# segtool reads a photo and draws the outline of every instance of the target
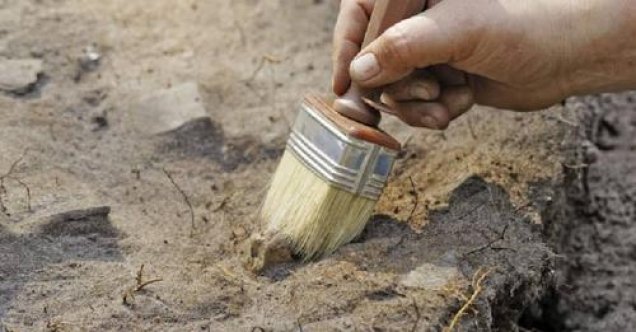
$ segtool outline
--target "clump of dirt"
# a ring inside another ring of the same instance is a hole
[[[266,233],[262,234],[257,233],[252,235],[245,245],[245,250],[241,253],[244,266],[250,271],[256,274],[260,273],[269,268],[272,268],[279,264],[291,262],[293,260],[292,253],[292,249],[288,241],[281,236]]]

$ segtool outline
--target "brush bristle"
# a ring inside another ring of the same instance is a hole
[[[319,177],[304,165],[289,150],[285,152],[273,178],[261,212],[261,217],[267,224],[268,231],[277,233],[287,237],[297,253],[308,259],[331,253],[344,244],[349,242],[360,234],[373,212],[375,201],[335,187]]]

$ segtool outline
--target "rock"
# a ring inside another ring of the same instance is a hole
[[[440,266],[426,263],[419,266],[404,276],[402,277],[401,284],[406,287],[413,288],[419,288],[429,290],[441,290],[452,281],[461,278],[461,274],[457,267],[453,266]]]
[[[51,215],[46,218],[46,223],[41,226],[39,233],[45,235],[54,237],[69,236],[73,237],[86,236],[90,239],[89,235],[96,234],[102,237],[116,237],[120,234],[112,225],[108,219],[111,210],[111,206],[96,206],[82,209],[72,210],[62,212]]]
[[[96,69],[99,65],[102,56],[98,49],[95,45],[91,45],[83,49],[82,55],[78,59],[78,63],[82,70],[87,71],[91,71]]]
[[[38,76],[42,71],[43,63],[41,59],[2,59],[0,62],[0,90],[16,93],[24,93],[28,91],[31,86],[37,82]]]
[[[82,209],[71,210],[60,213],[50,216],[50,221],[55,222],[74,221],[81,220],[96,216],[103,217],[108,216],[111,210],[111,206],[96,206],[98,207],[93,207]]]
[[[155,92],[141,98],[139,103],[133,113],[136,125],[140,131],[148,135],[154,135],[169,132],[178,128],[188,122],[197,119],[208,117],[200,96],[197,83],[192,82],[188,82],[173,87]]]
[[[101,60],[102,56],[97,46],[95,45],[91,45],[84,48],[81,54],[77,59],[77,67],[74,79],[76,83],[82,80],[84,73],[95,71],[99,67]]]

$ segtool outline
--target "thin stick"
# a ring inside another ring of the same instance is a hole
[[[487,270],[478,277],[475,282],[475,278],[482,272],[482,268],[480,268],[473,277],[472,285],[474,290],[471,296],[454,316],[449,325],[444,331],[447,332],[451,332],[456,326],[461,318],[465,313],[468,309],[476,300],[479,295],[483,290],[483,282],[492,270]]]
[[[561,115],[557,115],[556,116],[552,116],[548,117],[551,118],[563,123],[571,127],[577,127],[580,125],[573,121],[566,119]]]
[[[194,210],[189,198],[176,182],[170,173],[164,168],[162,168],[162,170],[166,176],[178,192],[179,192],[189,209],[191,220],[191,231],[190,236],[192,237],[194,234],[194,230],[196,229],[195,220],[195,215]]]
[[[468,116],[466,121],[468,126],[469,132],[472,138],[475,140],[477,139],[477,136],[474,128],[473,123],[470,116]]]
[[[161,278],[157,278],[145,281],[143,279],[143,273],[145,265],[146,264],[142,264],[136,275],[135,279],[136,283],[136,286],[130,288],[122,294],[122,302],[126,305],[130,305],[129,299],[134,300],[135,298],[135,293],[143,290],[147,286],[154,283],[159,282],[164,280]]]
[[[139,269],[136,276],[136,280],[135,278],[137,285],[138,285],[142,284],[143,278],[143,272],[145,265],[146,264],[142,264]]]
[[[31,192],[29,186],[21,180],[13,177],[11,178],[14,180],[22,186],[25,190],[27,197],[27,208],[30,213],[32,211],[31,200]]]
[[[156,279],[152,279],[144,282],[138,285],[135,289],[135,291],[139,291],[143,290],[143,288],[153,283],[159,282],[164,280],[162,278],[158,278]]]
[[[415,299],[413,297],[412,299],[412,305],[414,309],[416,314],[416,318],[413,327],[411,328],[411,332],[417,331],[416,330],[418,325],[421,318],[421,314],[419,308]]]
[[[414,214],[418,206],[419,201],[419,197],[414,180],[413,180],[412,176],[409,176],[409,180],[411,184],[412,190],[412,194],[414,198],[414,203],[408,219],[407,218],[407,222],[411,222]]]
[[[28,186],[23,182],[11,176],[14,171],[19,163],[24,159],[27,154],[29,149],[27,148],[23,150],[23,151],[20,157],[15,160],[10,166],[8,170],[4,175],[0,176],[0,212],[5,213],[8,211],[2,199],[2,195],[6,192],[5,183],[5,179],[10,178],[14,180],[20,184],[26,189],[27,195],[27,200],[28,210],[31,211],[30,198],[31,200],[30,190]]]
[[[19,163],[23,160],[26,155],[28,151],[28,148],[26,148],[18,159],[15,160],[11,165],[9,169],[4,175],[0,176],[0,178],[4,179],[12,174]]]
[[[465,256],[481,251],[487,248],[492,248],[492,245],[497,242],[505,239],[505,235],[509,227],[509,224],[506,224],[503,229],[501,233],[498,236],[498,237],[481,246],[467,252],[463,255]]]
[[[248,78],[243,81],[247,83],[248,83],[252,82],[264,67],[266,63],[273,64],[277,64],[282,62],[287,59],[283,58],[278,58],[274,56],[269,54],[264,54],[261,58],[256,68]]]

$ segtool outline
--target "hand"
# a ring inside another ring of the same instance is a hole
[[[529,1],[507,0],[443,0],[425,12],[395,25],[359,54],[349,68],[351,76],[359,85],[366,87],[390,86],[385,91],[385,100],[391,102],[399,113],[411,114],[410,118],[434,120],[434,126],[420,124],[429,127],[444,128],[449,121],[462,114],[466,109],[448,107],[447,102],[458,99],[444,93],[446,89],[468,89],[478,104],[521,110],[534,110],[549,106],[571,95],[595,92],[614,91],[636,87],[636,41],[633,37],[636,32],[636,3],[629,0],[603,1],[545,0]],[[438,77],[440,92],[434,103],[410,102],[406,103],[396,97],[396,85],[411,86],[403,81],[421,68],[426,68]],[[462,78],[469,86],[460,88]],[[334,86],[337,94],[343,86]]]
[[[473,105],[472,92],[466,85],[466,80],[464,74],[447,66],[438,66],[423,70],[417,70],[407,77],[395,83],[383,87],[382,101],[396,111],[396,115],[409,125],[425,127],[436,129],[443,129],[448,125],[448,121],[440,122],[436,118],[445,118],[447,114],[459,114],[469,109]],[[351,82],[349,71],[350,63],[359,52],[375,1],[371,0],[341,0],[341,7],[334,34],[333,73],[332,84],[335,94],[340,95],[346,92]],[[408,0],[410,8],[406,17],[416,15],[426,8],[428,2],[428,7],[436,5],[442,0]]]

